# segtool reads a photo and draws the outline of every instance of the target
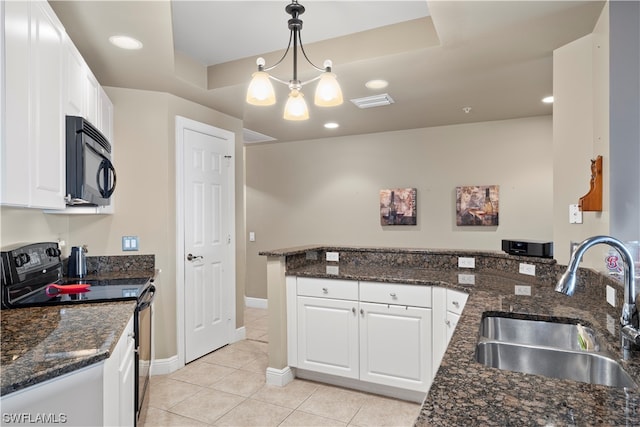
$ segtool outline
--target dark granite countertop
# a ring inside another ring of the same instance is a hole
[[[60,305],[56,306],[4,309],[0,311],[1,328],[0,367],[2,372],[0,395],[5,395],[100,362],[108,358],[134,312],[136,300],[125,301]],[[154,278],[159,272],[153,269],[154,256],[137,256],[95,257],[95,265],[99,261],[108,268],[96,269],[84,279],[98,279]],[[139,263],[141,258],[146,263]]]
[[[574,296],[568,297],[554,291],[555,277],[541,278],[506,272],[500,268],[482,270],[376,266],[371,264],[355,265],[344,265],[337,263],[316,263],[286,270],[289,275],[342,279],[406,283],[420,285],[442,286],[466,292],[470,295],[442,362],[416,421],[416,426],[513,426],[536,425],[570,426],[603,425],[640,425],[640,395],[638,390],[623,389],[489,368],[475,361],[475,351],[482,314],[487,311],[519,313],[546,318],[564,318],[579,319],[581,323],[594,329],[604,350],[619,361],[636,382],[640,384],[640,354],[634,351],[629,361],[620,360],[619,321],[622,298],[622,287],[616,282],[598,274],[585,273]],[[605,284],[617,286],[617,308],[609,307],[605,301]],[[517,283],[531,285],[531,296],[515,295],[514,288]],[[459,284],[459,274],[474,274],[475,285]]]
[[[0,365],[2,370],[0,395],[5,395],[102,361],[108,358],[134,312],[136,301],[123,301],[121,302],[86,304],[8,309],[1,311],[1,344]]]

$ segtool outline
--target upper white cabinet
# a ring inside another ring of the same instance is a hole
[[[14,2],[2,2],[3,14],[3,45],[2,82],[4,107],[1,126],[2,136],[0,191],[0,204],[12,206],[64,210],[66,189],[65,134],[65,115],[75,115],[84,116],[108,137],[112,136],[113,106],[68,36],[47,1],[34,0]]]
[[[44,208],[63,208],[65,191],[64,130],[61,105],[62,93],[62,55],[65,36],[63,27],[46,1],[27,2],[4,2],[5,76],[4,88],[5,104],[2,145],[2,181],[0,203],[7,205]]]

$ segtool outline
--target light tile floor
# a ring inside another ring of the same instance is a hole
[[[265,385],[265,373],[267,366],[267,310],[247,308],[245,312],[246,340],[228,345],[193,362],[172,374],[150,377],[149,406],[145,427],[174,426],[394,426],[412,426],[419,412],[420,405],[412,403],[322,384],[310,381],[296,379],[284,387]]]

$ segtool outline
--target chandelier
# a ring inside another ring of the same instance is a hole
[[[276,100],[274,89],[270,79],[288,85],[290,92],[285,106],[283,118],[287,120],[307,120],[309,116],[307,104],[301,91],[304,85],[319,80],[315,93],[314,103],[318,106],[325,107],[336,106],[343,103],[342,92],[335,75],[331,70],[332,64],[330,60],[325,61],[322,68],[316,66],[309,60],[302,44],[301,33],[303,21],[298,17],[305,12],[304,6],[300,5],[297,0],[293,0],[291,4],[287,5],[285,11],[292,16],[288,21],[288,27],[290,31],[289,43],[283,56],[273,66],[265,67],[266,63],[263,57],[257,59],[258,72],[253,73],[248,89],[246,100],[250,105],[266,106],[275,104]],[[293,77],[288,82],[272,76],[267,72],[277,67],[285,58],[288,54],[293,44]],[[306,60],[311,66],[322,73],[314,78],[303,82],[298,79],[298,46]]]

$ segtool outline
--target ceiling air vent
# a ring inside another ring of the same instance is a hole
[[[274,138],[246,128],[243,128],[243,139],[246,144],[263,142],[274,141]]]
[[[389,105],[395,102],[390,95],[385,93],[386,94],[373,95],[373,96],[351,99],[351,102],[359,108],[368,108]]]

